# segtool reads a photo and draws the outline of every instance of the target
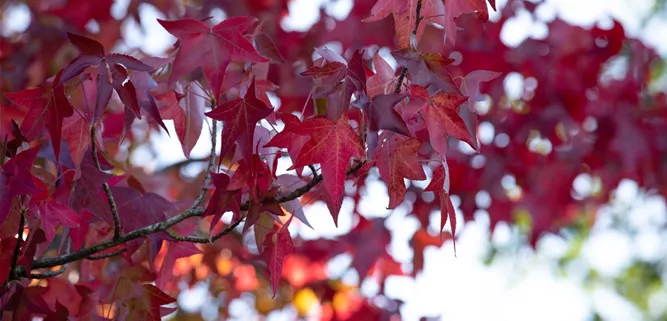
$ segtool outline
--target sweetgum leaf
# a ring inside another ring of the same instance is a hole
[[[375,73],[367,78],[366,87],[366,92],[369,97],[372,98],[380,94],[388,94],[394,92],[396,77],[395,72],[392,67],[388,64],[384,58],[383,58],[377,54],[373,56],[373,65],[375,68]]]
[[[362,108],[366,117],[368,118],[368,130],[376,132],[380,130],[389,130],[407,136],[411,135],[405,122],[399,114],[394,108],[395,105],[403,100],[408,95],[391,93],[389,94],[380,94],[375,96],[369,100],[367,96],[361,96],[356,105]]]
[[[360,159],[364,154],[364,149],[358,136],[349,124],[347,117],[343,116],[335,122],[323,117],[318,117],[307,120],[298,127],[295,132],[302,135],[308,135],[311,139],[303,145],[293,167],[321,164],[324,185],[331,198],[334,211],[331,213],[336,224],[338,215],[343,198],[346,173],[350,159],[354,157]]]
[[[38,207],[43,226],[47,240],[52,240],[54,237],[59,225],[65,226],[71,228],[77,228],[81,223],[79,214],[69,207],[55,202],[51,200],[40,203]]]
[[[406,190],[404,178],[415,180],[425,180],[426,176],[419,161],[418,152],[422,144],[419,140],[414,139],[396,134],[388,134],[384,133],[381,137],[382,142],[373,157],[378,167],[381,177],[387,185],[390,199],[388,208],[392,209],[401,204],[403,201]]]
[[[262,252],[262,256],[269,267],[270,281],[273,291],[273,297],[275,297],[282,275],[283,263],[286,258],[294,252],[294,244],[288,229],[289,221],[278,230],[270,233],[265,237]]]
[[[39,190],[34,181],[35,177],[31,173],[31,169],[39,150],[38,147],[23,151],[4,164],[0,173],[0,227],[9,214],[15,195],[25,195],[37,193]]]
[[[465,123],[458,113],[459,105],[467,101],[467,97],[439,92],[434,95],[430,96],[425,88],[413,84],[410,88],[412,101],[406,107],[407,115],[415,115],[419,113],[424,120],[429,134],[431,144],[435,150],[444,156],[446,148],[446,139],[448,135],[455,137],[467,143],[474,148],[476,147],[469,134]]]
[[[251,81],[251,84],[243,98],[237,98],[219,105],[213,110],[205,114],[213,119],[222,121],[223,125],[221,145],[221,155],[225,155],[233,149],[235,142],[243,141],[248,142],[253,142],[255,124],[272,113],[273,109],[267,107],[264,102],[258,99],[255,94],[255,83]],[[253,146],[246,144],[246,148],[243,152],[243,156],[247,157],[253,153]]]
[[[222,216],[227,211],[231,211],[233,214],[232,222],[240,219],[241,192],[239,189],[233,190],[228,190],[230,179],[226,174],[220,173],[212,173],[211,176],[215,189],[213,195],[209,201],[205,210],[204,215],[214,215],[210,229],[212,231]]]
[[[159,111],[162,118],[173,120],[176,132],[182,147],[183,152],[186,158],[190,158],[190,153],[200,138],[202,130],[205,105],[202,91],[193,83],[185,88],[186,92],[183,96],[174,91],[170,91],[155,96],[155,98],[162,106]]]
[[[489,18],[489,15],[487,7],[486,0],[447,0],[445,3],[445,25],[444,25],[446,37],[450,40],[453,45],[456,41],[456,30],[457,28],[454,19],[463,14],[475,12],[480,20],[483,22],[487,22]],[[491,6],[495,11],[495,0],[489,0]]]
[[[173,282],[173,271],[176,260],[181,258],[185,258],[202,253],[202,252],[195,244],[187,242],[181,242],[175,241],[173,242],[168,242],[167,251],[162,264],[159,270],[155,271],[157,275],[156,284],[158,288],[165,288],[168,282]]]
[[[5,238],[0,241],[0,284],[4,284],[5,281],[9,275],[12,264],[12,260],[14,255],[14,250],[16,246],[17,238]]]
[[[73,114],[73,108],[65,95],[63,86],[44,86],[32,89],[27,89],[17,92],[4,94],[11,102],[28,109],[28,110],[21,124],[21,132],[27,139],[31,141],[39,137],[44,129],[48,129],[57,160],[60,152],[60,144],[63,120]],[[55,76],[55,82],[57,83],[61,73]]]
[[[122,227],[123,231],[127,232],[147,226],[151,224],[157,223],[166,219],[165,212],[176,209],[173,204],[157,194],[150,192],[143,194],[133,188],[123,187],[112,187],[111,190],[117,205],[119,215],[121,219]]]
[[[168,82],[172,83],[200,67],[203,68],[216,99],[220,97],[220,88],[222,84],[227,66],[231,60],[242,60],[252,62],[268,62],[266,58],[260,56],[250,42],[243,36],[243,32],[256,22],[256,18],[250,17],[231,17],[212,27],[199,20],[191,19],[183,19],[170,21],[157,19],[165,29],[179,40],[179,50],[174,61],[173,69]]]
[[[292,163],[295,163],[303,146],[310,138],[309,136],[295,132],[301,124],[301,121],[293,114],[280,113],[279,118],[283,122],[285,126],[282,131],[278,132],[271,140],[264,145],[266,147],[278,147],[287,149]],[[297,174],[301,175],[303,166],[295,167]]]

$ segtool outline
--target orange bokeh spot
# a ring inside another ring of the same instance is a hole
[[[231,260],[229,258],[219,257],[216,261],[216,268],[219,275],[225,276],[231,273],[233,265]]]
[[[250,265],[238,265],[234,271],[235,281],[235,286],[236,290],[243,292],[244,291],[250,291],[256,289],[258,285],[257,277],[256,276],[254,267]]]
[[[296,309],[299,316],[303,318],[309,314],[319,303],[318,297],[317,296],[312,289],[308,288],[304,288],[297,292],[293,300],[293,304]]]
[[[329,277],[326,272],[326,265],[323,263],[312,263],[305,257],[297,255],[291,255],[285,259],[284,266],[282,271],[283,277],[287,279],[294,287],[299,288],[306,284],[314,281],[325,280]]]

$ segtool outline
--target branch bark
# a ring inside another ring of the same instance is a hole
[[[105,181],[102,185],[105,194],[108,201],[111,212],[113,217],[114,225],[114,239],[118,239],[121,234],[121,225],[120,218],[115,200],[108,184]],[[96,130],[94,126],[91,126],[90,133],[93,160],[98,170],[102,170],[101,164],[97,155],[98,151],[96,143]]]
[[[188,209],[175,216],[161,222],[137,229],[121,236],[117,239],[110,239],[72,253],[67,254],[56,257],[39,259],[34,261],[32,265],[32,269],[53,267],[84,259],[90,256],[116,246],[154,233],[166,231],[171,227],[189,218],[200,216],[204,213],[204,208],[198,207]],[[322,181],[322,175],[316,175],[311,181],[302,187],[288,194],[274,200],[281,203],[293,200],[305,194]],[[346,172],[349,175],[355,173],[363,167],[364,162],[361,162]],[[227,234],[233,229],[232,224],[228,228],[230,231],[225,230],[212,238],[217,238]],[[249,208],[249,201],[241,205],[241,210],[247,211]],[[271,199],[264,199],[263,202],[272,201]],[[237,221],[235,225],[239,225],[241,221]],[[203,243],[209,243],[207,239]],[[196,238],[192,237],[193,241]]]
[[[415,27],[412,32],[412,33],[416,40],[416,38],[419,26],[423,18],[422,16],[421,18],[421,12],[423,1],[424,0],[418,0],[416,8],[416,18]],[[397,81],[397,85],[395,89],[395,93],[400,93],[403,82],[407,74],[408,70],[405,66],[401,70],[401,72]],[[415,40],[415,46],[417,45]]]

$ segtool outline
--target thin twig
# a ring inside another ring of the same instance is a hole
[[[212,119],[211,134],[211,145],[209,162],[208,163],[206,176],[203,184],[199,194],[193,203],[190,209],[194,209],[200,206],[204,198],[209,187],[208,186],[211,180],[211,172],[213,171],[215,164],[216,147],[217,139],[217,125],[218,121]]]
[[[394,92],[398,94],[401,90],[402,84],[406,76],[407,72],[407,68],[403,67],[397,81],[397,85]]]
[[[416,8],[416,19],[415,26],[412,32],[414,37],[416,37],[418,30],[420,24],[423,19],[423,17],[421,17],[421,12],[423,0],[418,0]],[[397,81],[397,85],[394,92],[398,94],[399,93],[400,93],[403,82],[407,74],[408,70],[406,67],[403,67]]]
[[[113,217],[114,225],[114,239],[118,239],[121,234],[121,223],[120,218],[115,200],[109,186],[107,182],[103,182],[102,186],[109,204],[110,209]],[[98,151],[96,143],[96,132],[94,124],[90,130],[92,151],[94,163],[98,170],[102,170],[101,164],[97,155]]]
[[[21,210],[20,214],[20,218],[18,232],[18,237],[16,241],[12,258],[11,265],[7,279],[7,281],[13,280],[18,276],[14,275],[17,265],[20,254],[20,250],[23,238],[23,231],[25,227],[25,210]]]
[[[100,254],[98,255],[92,255],[85,258],[88,260],[100,260],[112,257],[118,255],[119,255],[127,251],[127,248],[121,248],[123,249],[116,250],[112,252]]]
[[[67,254],[51,258],[44,258],[33,261],[32,269],[41,268],[47,268],[64,264],[80,260],[118,245],[127,242],[155,233],[164,231],[186,219],[193,217],[201,216],[204,212],[204,208],[199,207],[186,210],[164,221],[140,228],[123,235],[117,239],[110,239],[72,253]],[[308,183],[302,187],[284,196],[274,199],[265,199],[263,202],[271,201],[281,203],[293,200],[305,194],[322,181],[322,175],[317,175]],[[360,162],[355,166],[347,171],[347,175],[353,174],[362,168],[364,162]],[[249,201],[241,205],[241,210],[247,211],[249,208]]]
[[[204,157],[202,158],[191,158],[180,161],[166,166],[156,170],[155,173],[159,174],[168,172],[172,170],[177,169],[190,164],[209,161],[209,157]]]
[[[243,217],[230,225],[226,228],[209,239],[209,238],[200,237],[194,236],[181,236],[170,233],[169,234],[178,241],[181,241],[202,244],[213,243],[222,237],[232,232],[243,220]]]
[[[49,271],[41,273],[30,273],[30,278],[33,279],[42,279],[54,277],[61,274],[65,272],[66,268],[66,265],[62,265],[59,269],[51,271]]]

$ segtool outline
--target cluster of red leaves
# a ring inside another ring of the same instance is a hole
[[[487,0],[357,0],[346,20],[338,21],[326,14],[306,32],[285,31],[280,25],[288,13],[288,1],[199,1],[197,7],[177,1],[131,1],[125,16],[117,20],[110,15],[112,1],[70,1],[56,6],[46,1],[26,1],[34,19],[21,36],[0,39],[0,153],[0,305],[7,320],[26,320],[36,316],[51,320],[159,319],[172,311],[179,284],[208,280],[212,295],[224,293],[219,312],[226,317],[230,301],[248,292],[254,293],[257,311],[264,314],[292,303],[302,315],[308,312],[310,295],[321,305],[323,320],[377,320],[399,314],[400,301],[378,306],[329,274],[325,264],[342,253],[352,255],[351,266],[361,278],[372,277],[383,287],[386,276],[421,272],[425,247],[440,246],[447,237],[429,231],[431,212],[440,211],[440,232],[449,221],[452,235],[456,233],[455,207],[449,195],[457,195],[465,219],[481,208],[490,214],[492,224],[511,220],[517,212],[530,215],[532,245],[544,231],[553,231],[608,200],[612,189],[625,177],[667,195],[666,141],[658,134],[665,129],[667,99],[647,88],[656,54],[636,40],[626,39],[622,27],[584,29],[556,20],[550,23],[547,39],[528,39],[514,49],[500,42],[501,26],[519,10],[535,11],[536,3],[510,0],[497,23],[490,23]],[[132,165],[128,157],[166,127],[163,120],[172,120],[188,166],[192,149],[210,122],[214,146],[208,165],[196,178],[181,175],[178,166],[154,172]],[[357,209],[367,178],[377,176],[387,185],[390,210],[405,204],[421,224],[410,243],[415,252],[410,265],[400,264],[386,251],[392,237],[381,218],[366,219]],[[127,20],[141,21],[138,6],[143,3],[178,19],[157,22],[178,40],[165,58],[109,53],[122,38],[119,27]],[[302,205],[324,201],[336,225],[344,199],[352,200],[355,225],[351,232],[335,239],[302,240],[287,230],[296,221],[310,227]],[[513,71],[534,82],[514,102],[505,95],[502,78]],[[584,197],[571,193],[573,180],[582,173],[600,180],[602,189]],[[620,77],[601,77],[610,58],[625,61],[627,71]],[[480,121],[494,125],[494,140],[480,140],[477,136]],[[378,52],[378,46],[389,47],[399,66],[396,71]],[[222,9],[229,18],[214,22],[208,17],[213,9]],[[323,46],[334,40],[342,45],[342,55]],[[479,192],[490,194],[491,204],[476,203]],[[278,162],[291,162],[290,173],[278,173]],[[536,141],[549,141],[550,149],[533,149]],[[501,181],[509,176],[516,184],[511,191]],[[231,211],[231,223],[225,227],[219,220]],[[430,180],[425,189],[408,182]],[[491,107],[478,114],[480,101]],[[96,21],[97,32],[85,27]]]

